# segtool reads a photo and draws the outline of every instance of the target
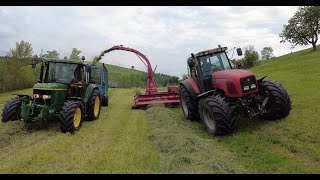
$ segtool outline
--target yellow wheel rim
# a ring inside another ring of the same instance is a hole
[[[80,108],[78,108],[75,110],[74,117],[74,123],[73,121],[74,127],[78,127],[80,125],[81,119],[81,112]]]
[[[94,107],[94,116],[98,116],[98,115],[100,108],[100,100],[99,96],[96,96]]]

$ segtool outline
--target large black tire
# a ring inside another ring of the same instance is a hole
[[[235,126],[236,114],[236,106],[229,103],[226,98],[220,95],[216,95],[218,96],[210,96],[200,99],[199,104],[199,111],[200,117],[204,125],[209,133],[217,136],[229,134],[233,132]]]
[[[60,110],[59,118],[60,126],[60,130],[64,133],[68,132],[73,133],[81,128],[83,120],[84,114],[84,112],[83,103],[79,101],[67,101],[63,106],[61,112]]]
[[[101,97],[99,92],[96,88],[95,90],[93,90],[92,94],[88,102],[88,115],[86,119],[86,120],[91,121],[98,119],[100,115],[101,107]],[[98,98],[100,99],[97,99]],[[98,103],[100,104],[97,104]]]
[[[4,122],[19,120],[20,118],[20,113],[21,105],[22,101],[20,97],[14,97],[16,98],[12,98],[8,101],[6,103],[3,109],[2,113],[2,117],[1,121]]]
[[[263,81],[260,85],[260,95],[264,96],[266,91],[267,91],[269,95],[269,99],[266,105],[266,110],[267,112],[262,115],[261,114],[261,118],[268,120],[275,120],[283,118],[289,115],[289,113],[291,109],[291,103],[292,103],[288,94],[288,93],[285,88],[282,87],[282,85],[276,82],[270,81]]]
[[[102,106],[108,106],[108,101],[109,103],[108,99],[108,96],[103,96],[102,99]]]
[[[179,88],[179,94],[180,104],[183,112],[186,119],[193,120],[191,121],[199,120],[198,108],[197,101],[191,97],[191,96],[185,87],[186,86],[180,85]]]

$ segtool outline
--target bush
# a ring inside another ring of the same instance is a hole
[[[40,68],[38,67],[34,69],[31,68],[31,60],[29,59],[6,58],[5,58],[0,58],[0,92],[30,88],[36,83],[36,78],[39,76]]]

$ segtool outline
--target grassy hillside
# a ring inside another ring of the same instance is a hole
[[[113,65],[106,64],[106,68],[108,69],[109,75],[109,81],[113,83],[115,83],[120,87],[141,87],[145,86],[143,79],[143,78],[147,79],[146,72],[140,71],[133,69],[126,68]]]
[[[109,74],[109,81],[118,85],[118,87],[123,87],[127,88],[128,87],[145,87],[147,82],[147,68],[145,71],[141,71],[133,69],[126,68],[113,65],[106,64]],[[168,83],[169,84],[178,84],[178,77],[171,76],[159,73],[156,73],[154,76],[155,84],[156,82],[157,87],[164,87],[162,86]]]

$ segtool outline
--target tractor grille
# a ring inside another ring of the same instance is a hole
[[[240,79],[241,86],[242,88],[242,92],[245,93],[253,91],[257,89],[257,85],[255,76],[253,74],[252,76],[248,76]]]
[[[51,95],[51,90],[45,90],[33,89],[33,94],[46,95]]]
[[[33,92],[33,94],[39,94],[39,96],[40,94],[40,98],[35,98],[35,103],[41,105],[45,105],[43,104],[50,105],[51,105],[51,99],[48,99],[44,100],[41,96],[44,95],[52,95],[52,91],[50,90],[44,90],[34,89]]]

